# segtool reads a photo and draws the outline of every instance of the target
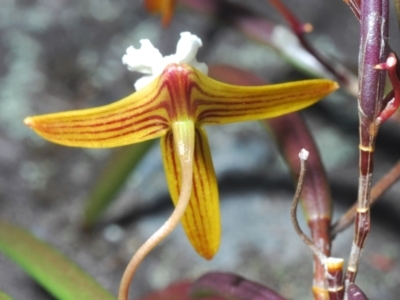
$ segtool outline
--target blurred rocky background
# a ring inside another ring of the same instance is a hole
[[[116,295],[122,273],[131,255],[167,218],[172,210],[157,142],[146,156],[99,224],[91,231],[82,230],[82,212],[86,199],[113,150],[90,150],[63,147],[49,143],[36,136],[22,121],[26,116],[101,105],[112,102],[133,92],[133,82],[139,75],[128,72],[120,60],[129,45],[139,46],[139,39],[148,38],[165,54],[173,53],[181,31],[189,31],[200,36],[204,44],[199,56],[200,62],[229,64],[251,71],[272,83],[305,77],[270,49],[249,39],[232,28],[223,26],[211,17],[179,6],[169,28],[161,29],[159,16],[149,16],[139,0],[1,0],[0,7],[0,217],[25,228],[57,248],[95,277],[105,287]],[[223,236],[220,251],[212,261],[204,261],[196,255],[180,228],[150,254],[140,268],[132,284],[132,296],[138,297],[152,290],[162,288],[177,280],[193,279],[210,270],[235,272],[247,278],[268,285],[289,299],[311,299],[312,269],[312,254],[295,234],[290,221],[290,208],[294,190],[290,175],[268,133],[256,122],[207,128],[220,187]],[[336,219],[356,200],[358,180],[358,121],[356,100],[341,90],[303,113],[319,147],[331,183]],[[400,292],[400,206],[399,201],[400,185],[396,184],[372,210],[372,231],[363,254],[357,282],[371,299],[397,299]],[[322,52],[356,72],[357,64],[359,24],[343,1],[285,0],[286,4],[304,21],[312,23],[315,29],[308,38]],[[7,258],[0,255],[0,288],[17,299],[53,299]],[[400,143],[398,123],[387,123],[378,137],[375,179],[380,178],[398,160]],[[237,1],[261,16],[284,24],[283,20],[265,0]],[[333,241],[333,256],[348,259],[353,231],[348,230]],[[390,41],[395,49],[398,38],[397,22],[393,16]]]

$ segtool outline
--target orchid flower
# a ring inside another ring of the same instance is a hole
[[[251,87],[229,85],[214,80],[207,76],[207,65],[196,60],[196,52],[203,42],[196,36],[184,31],[177,46],[176,54],[164,57],[160,53],[148,40],[142,40],[140,49],[129,47],[122,60],[129,70],[141,72],[146,75],[135,83],[137,91],[123,99],[111,104],[96,108],[50,114],[26,118],[24,122],[45,139],[65,146],[98,148],[109,147],[117,147],[160,137],[163,162],[171,197],[175,205],[175,209],[170,217],[160,229],[149,238],[133,257],[124,274],[121,284],[119,299],[127,299],[129,284],[136,269],[145,256],[181,222],[190,242],[199,255],[207,259],[212,259],[219,247],[221,233],[217,182],[204,125],[213,124],[223,124],[275,117],[305,108],[338,88],[337,84],[329,80],[310,80],[265,86]]]

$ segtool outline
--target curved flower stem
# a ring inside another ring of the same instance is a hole
[[[176,228],[183,216],[189,203],[192,190],[193,174],[194,133],[194,123],[190,121],[183,123],[177,122],[172,126],[176,150],[180,160],[182,176],[182,181],[180,194],[178,202],[173,212],[167,221],[145,242],[133,256],[125,270],[121,280],[118,297],[118,300],[127,300],[128,298],[130,283],[139,265],[151,250],[163,240]]]
[[[303,231],[300,226],[297,219],[297,208],[300,198],[302,191],[305,176],[306,172],[306,161],[308,158],[309,153],[304,149],[302,149],[299,154],[300,162],[300,170],[299,177],[294,197],[293,198],[291,210],[291,218],[292,224],[297,234],[302,240],[311,250],[314,254],[320,261],[322,264],[326,264],[327,257],[314,243]]]
[[[331,247],[330,228],[332,213],[332,207],[330,191],[327,177],[318,151],[310,132],[300,114],[293,113],[277,118],[265,120],[271,130],[276,141],[279,149],[288,165],[295,181],[299,178],[299,173],[300,165],[297,154],[299,148],[305,148],[311,153],[307,163],[309,167],[304,179],[304,185],[302,190],[301,199],[304,215],[310,229],[312,240],[326,256],[330,256]],[[312,288],[314,299],[326,299],[327,291],[326,267],[320,261],[317,256],[314,256],[314,266],[313,271],[314,275]]]
[[[300,197],[301,196],[306,172],[306,161],[308,158],[309,152],[303,149],[299,152],[300,164],[300,170],[298,182],[292,204],[291,211],[291,220],[296,232],[303,241],[310,249],[319,262],[318,266],[322,266],[327,282],[327,287],[321,286],[313,286],[314,299],[343,300],[344,288],[342,283],[343,267],[344,259],[331,257],[326,255],[323,250],[318,247],[316,243],[311,240],[302,230],[297,219],[297,208]]]

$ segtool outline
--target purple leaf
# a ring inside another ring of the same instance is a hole
[[[352,283],[350,283],[347,291],[348,297],[349,300],[368,300],[367,296],[363,293],[363,292],[356,284]]]
[[[211,272],[202,276],[192,284],[191,294],[196,298],[201,298],[208,296],[221,296],[231,300],[286,300],[274,291],[260,284],[248,280],[235,274],[216,272]]]

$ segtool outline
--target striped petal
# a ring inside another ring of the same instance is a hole
[[[192,92],[193,106],[196,107],[196,121],[205,124],[223,124],[243,121],[256,120],[275,117],[302,109],[315,103],[338,88],[338,84],[332,81],[323,79],[309,80],[279,84],[262,86],[239,86],[226,84],[215,80],[194,69],[192,82],[195,82]]]
[[[169,128],[169,118],[165,102],[169,97],[166,90],[159,88],[160,80],[155,80],[145,88],[121,100],[111,104],[96,108],[50,114],[26,118],[25,123],[33,129],[38,134],[44,138],[52,142],[68,146],[99,148],[120,146],[139,142],[158,137],[164,135]]]
[[[212,162],[211,155],[206,134],[203,128],[200,127],[196,128],[194,160],[193,189],[189,205],[182,220],[183,227],[189,240],[199,255],[207,259],[211,259],[215,254],[219,247],[221,231],[217,181]],[[181,172],[174,142],[174,135],[169,131],[161,140],[161,147],[165,171],[170,192],[173,202],[176,205],[180,192]]]

